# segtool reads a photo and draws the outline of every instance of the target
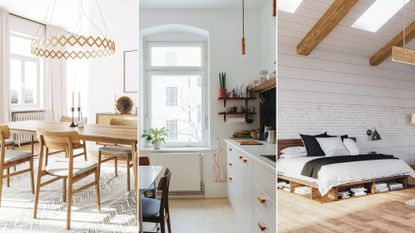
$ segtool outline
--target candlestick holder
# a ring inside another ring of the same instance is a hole
[[[75,128],[73,127],[77,127],[77,126],[74,121],[74,116],[75,108],[73,107],[71,108],[72,116],[72,121],[70,127]]]
[[[78,115],[78,122],[82,121],[81,116],[81,107],[77,107]]]

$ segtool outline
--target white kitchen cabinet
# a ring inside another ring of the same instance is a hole
[[[228,192],[228,197],[232,207],[236,214],[240,223],[244,233],[269,232],[275,231],[276,227],[276,188],[275,169],[264,163],[254,156],[248,153],[239,147],[228,143],[227,150]]]

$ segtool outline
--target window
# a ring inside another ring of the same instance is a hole
[[[167,106],[177,106],[177,87],[166,87],[166,94],[167,98],[166,103]]]
[[[145,53],[146,61],[145,72],[146,82],[148,86],[147,93],[145,93],[145,101],[147,106],[147,110],[145,122],[145,128],[155,128],[166,127],[168,131],[167,147],[179,147],[208,146],[207,113],[207,88],[205,80],[207,69],[205,58],[205,43],[181,42],[147,42]]]
[[[166,126],[168,134],[168,140],[177,140],[177,120],[167,120],[166,122]]]
[[[10,38],[10,51],[11,55],[10,66],[10,105],[15,108],[36,107],[40,107],[41,65],[41,59],[32,55],[31,52],[31,41],[32,39],[23,35],[15,33],[11,33]]]

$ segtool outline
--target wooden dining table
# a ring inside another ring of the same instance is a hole
[[[69,122],[54,122],[30,120],[30,121],[11,122],[8,125],[12,133],[19,133],[29,135],[31,136],[31,141],[32,153],[34,150],[34,146],[37,130],[52,131],[78,131],[81,140],[92,142],[95,142],[124,145],[130,145],[132,150],[134,178],[134,187],[136,200],[138,200],[139,193],[138,190],[138,152],[137,148],[138,140],[138,133],[137,128],[129,126],[107,125],[103,125],[87,124],[82,128],[75,127],[71,128]]]
[[[141,203],[141,199],[145,192],[150,189],[155,182],[161,174],[163,170],[163,166],[140,166],[139,169],[139,194],[138,198],[139,206],[139,232],[142,233],[144,232],[143,227],[142,207]]]

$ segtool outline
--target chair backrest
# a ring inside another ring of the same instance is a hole
[[[9,138],[11,137],[11,133],[9,127],[5,124],[0,124],[0,139],[4,140]]]
[[[165,217],[164,216],[165,211],[168,211],[168,203],[169,197],[168,199],[169,192],[169,188],[171,176],[171,170],[168,168],[166,168],[165,172],[163,177],[161,177],[158,185],[157,190],[161,191],[162,193],[160,203],[160,212],[159,212],[161,217]]]
[[[111,118],[110,123],[110,125],[114,125],[125,126],[137,127],[137,121],[135,120],[127,120],[123,119]]]
[[[71,148],[73,144],[78,144],[80,143],[80,139],[79,134],[75,131],[66,131],[62,132],[54,131],[48,131],[38,130],[37,132],[41,145],[45,146],[50,149],[62,150],[66,150]]]
[[[150,165],[150,161],[148,156],[140,156],[139,159],[139,166],[148,166]]]
[[[72,117],[68,116],[61,116],[60,122],[72,122]],[[87,123],[87,117],[83,117],[82,119],[84,123]],[[75,122],[77,120],[76,116],[75,118]]]

